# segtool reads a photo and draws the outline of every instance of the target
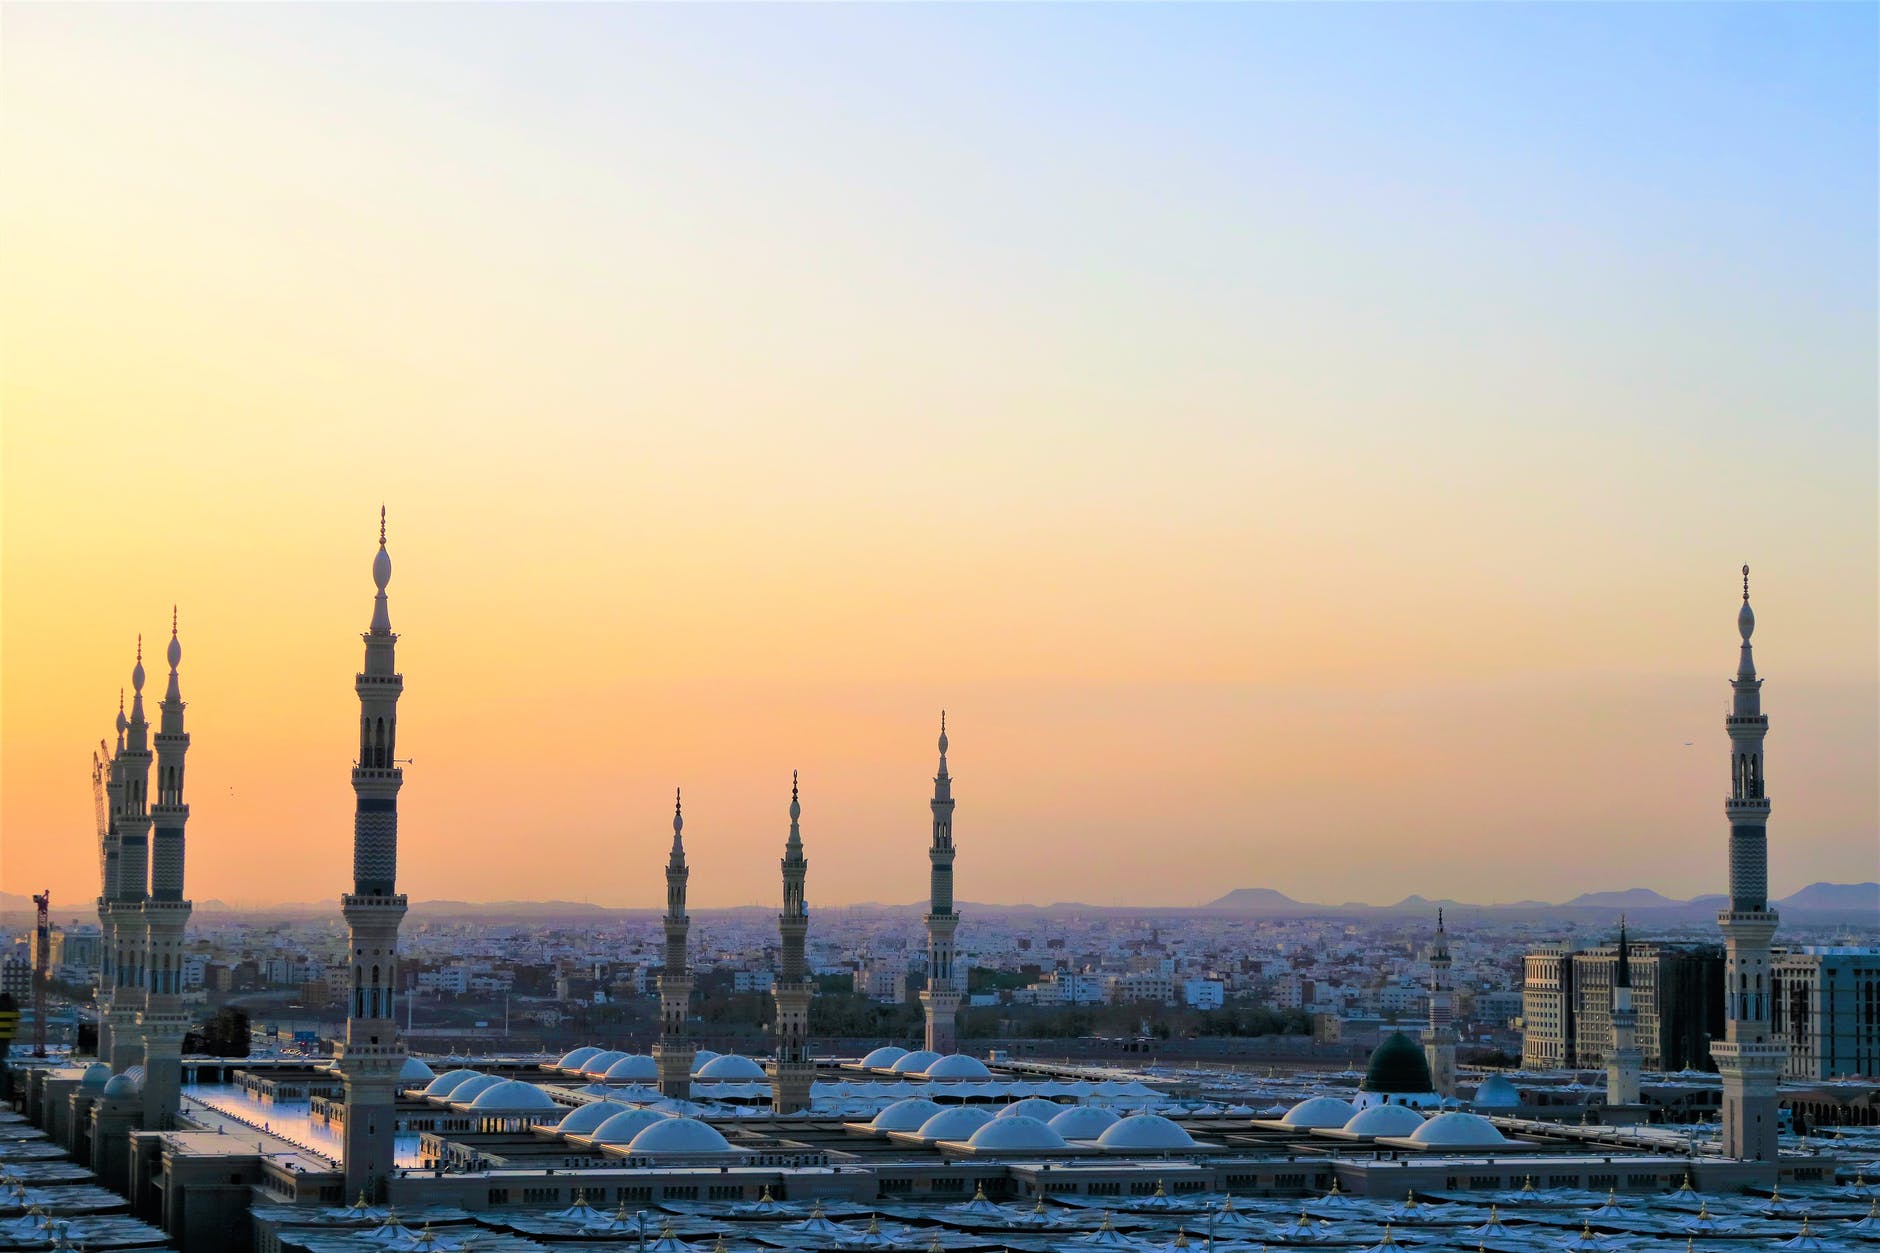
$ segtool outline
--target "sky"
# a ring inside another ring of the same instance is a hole
[[[673,787],[683,785],[697,906],[775,901],[792,769],[801,770],[811,905],[923,899],[937,716],[949,710],[963,901],[1191,905],[1252,885],[1315,901],[1551,898],[1638,885],[1688,897],[1725,882],[1726,712],[1741,564],[1750,563],[1767,713],[1772,891],[1880,877],[1876,8],[1865,4],[1671,5],[6,5],[0,19],[0,888],[78,903],[98,890],[89,753],[109,733],[140,631],[154,660],[178,604],[189,727],[189,895],[240,904],[326,899],[348,886],[358,671],[380,504],[387,506],[403,698],[400,887],[417,899],[563,899],[657,907]]]

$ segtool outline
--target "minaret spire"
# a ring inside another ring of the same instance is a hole
[[[660,1036],[652,1051],[658,1067],[658,1082],[661,1093],[668,1098],[689,1099],[691,1070],[695,1052],[689,1037],[689,998],[694,984],[689,971],[687,948],[689,917],[686,912],[686,895],[689,872],[684,856],[682,794],[676,787],[672,824],[673,838],[666,871],[667,909],[663,922],[666,942],[665,966],[658,980],[661,1020]]]
[[[182,1003],[184,939],[193,904],[185,897],[185,832],[190,810],[184,799],[185,760],[190,744],[180,686],[181,649],[177,605],[172,606],[172,635],[166,650],[169,673],[165,695],[159,706],[159,728],[154,738],[158,781],[156,803],[152,808],[151,891],[142,908],[147,933],[146,1008],[138,1021],[144,1040],[145,1078],[142,1093],[144,1130],[158,1130],[173,1127],[180,1103],[182,1042],[189,1023]]]
[[[119,950],[111,1009],[117,1020],[112,1024],[110,1065],[119,1074],[144,1060],[143,1030],[139,1024],[147,993],[147,926],[143,906],[149,895],[150,833],[152,822],[148,790],[153,755],[142,693],[146,678],[139,632],[131,681],[130,716],[123,724],[123,747],[117,757],[122,765],[117,824],[120,850],[114,925]]]
[[[378,1200],[392,1171],[396,1089],[407,1051],[395,1024],[398,928],[407,908],[407,898],[396,891],[398,826],[397,801],[403,774],[396,762],[397,706],[403,690],[394,655],[398,636],[391,630],[387,591],[393,568],[386,544],[385,511],[382,505],[378,548],[371,569],[376,592],[371,623],[365,635],[365,663],[354,684],[361,708],[358,758],[351,773],[356,799],[352,890],[340,899],[350,932],[351,987],[346,1034],[336,1064],[344,1083],[343,1164],[346,1194]]]
[[[1612,1047],[1607,1058],[1607,1105],[1612,1106],[1637,1106],[1640,1101],[1641,1052],[1636,1044],[1637,1016],[1634,1004],[1630,964],[1630,951],[1625,916],[1621,915],[1611,993]]]
[[[1454,1027],[1453,994],[1451,979],[1451,957],[1445,927],[1443,910],[1439,907],[1437,929],[1429,952],[1430,980],[1428,992],[1428,1025],[1425,1035],[1424,1049],[1431,1075],[1432,1088],[1441,1096],[1454,1096],[1456,1091],[1456,1052],[1458,1037]]]
[[[775,1008],[775,1055],[772,1067],[773,1109],[782,1114],[809,1108],[813,1069],[808,1040],[808,1007],[815,990],[807,971],[805,940],[808,923],[805,888],[807,866],[800,831],[801,807],[797,772],[793,771],[789,830],[782,862],[783,906],[779,919],[781,945],[780,968],[772,989]]]
[[[1731,742],[1731,793],[1724,804],[1729,825],[1729,905],[1718,917],[1726,948],[1725,1037],[1711,1046],[1723,1084],[1721,1120],[1724,1155],[1746,1161],[1775,1162],[1777,1149],[1778,1083],[1787,1047],[1771,1039],[1771,943],[1779,921],[1767,898],[1767,823],[1771,805],[1765,789],[1763,750],[1767,728],[1751,644],[1756,619],[1749,600],[1748,565],[1742,567],[1743,599],[1736,618],[1741,640],[1731,711],[1726,717],[1726,731]]]
[[[962,998],[955,971],[955,934],[959,919],[954,904],[953,868],[955,857],[952,828],[954,806],[947,757],[949,745],[945,713],[942,709],[938,743],[939,759],[931,805],[930,873],[930,908],[926,920],[928,936],[927,984],[920,994],[925,1019],[924,1048],[945,1056],[956,1051],[957,1013]]]
[[[104,766],[104,783],[107,800],[106,821],[101,850],[101,890],[97,903],[101,942],[101,981],[98,995],[98,1057],[108,1064],[116,1053],[115,1035],[127,1012],[118,1005],[117,991],[122,953],[117,914],[122,878],[122,834],[118,825],[123,807],[124,761],[128,723],[125,713],[125,691],[121,686],[115,726],[115,746]]]

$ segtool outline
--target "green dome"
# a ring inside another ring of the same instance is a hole
[[[1433,1089],[1429,1067],[1422,1047],[1401,1031],[1396,1031],[1384,1040],[1371,1056],[1365,1078],[1359,1087],[1362,1092],[1393,1094],[1431,1093]]]

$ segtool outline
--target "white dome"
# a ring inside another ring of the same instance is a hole
[[[864,1056],[860,1063],[863,1068],[874,1069],[883,1069],[891,1067],[894,1063],[907,1054],[908,1050],[893,1045],[884,1045],[873,1050]]]
[[[605,1074],[605,1078],[611,1081],[635,1081],[658,1080],[658,1065],[655,1059],[648,1055],[636,1055],[624,1056],[610,1065]]]
[[[927,1079],[988,1079],[992,1074],[983,1062],[969,1055],[954,1053],[940,1058],[927,1067],[923,1073]]]
[[[435,1073],[428,1065],[418,1058],[408,1056],[401,1068],[399,1079],[401,1084],[407,1087],[427,1084],[436,1077]]]
[[[1187,1131],[1167,1118],[1155,1114],[1143,1113],[1122,1118],[1098,1137],[1098,1144],[1105,1148],[1131,1150],[1163,1150],[1192,1148],[1196,1144]]]
[[[616,1102],[601,1100],[580,1106],[572,1110],[556,1125],[555,1130],[560,1133],[588,1135],[595,1131],[610,1118],[627,1108]]]
[[[695,1075],[699,1068],[720,1056],[718,1052],[708,1049],[699,1049],[694,1052],[692,1065]]]
[[[631,1108],[614,1114],[603,1122],[593,1131],[592,1136],[597,1142],[609,1144],[628,1144],[642,1131],[653,1124],[669,1120],[670,1116],[645,1108]]]
[[[1409,1137],[1414,1143],[1433,1147],[1456,1148],[1471,1148],[1497,1146],[1507,1143],[1506,1137],[1488,1120],[1477,1114],[1458,1111],[1448,1111],[1426,1121]]]
[[[105,1083],[100,1091],[101,1098],[107,1100],[137,1097],[139,1089],[136,1082],[129,1073],[114,1075]]]
[[[921,1049],[910,1053],[905,1053],[891,1064],[890,1069],[897,1073],[908,1074],[921,1074],[929,1066],[940,1059],[940,1055],[930,1050]]]
[[[971,1136],[968,1142],[971,1147],[982,1150],[1029,1152],[1062,1150],[1068,1147],[1063,1137],[1049,1126],[1036,1118],[1023,1115],[1002,1116],[989,1121]]]
[[[1292,1107],[1280,1120],[1285,1125],[1304,1129],[1321,1128],[1342,1128],[1354,1115],[1354,1107],[1347,1101],[1329,1096],[1312,1097]]]
[[[875,1114],[869,1126],[878,1131],[915,1131],[943,1108],[936,1103],[924,1098],[908,1098],[889,1104]]]
[[[1003,1118],[1018,1117],[1030,1117],[1046,1123],[1065,1109],[1065,1106],[1041,1097],[1028,1097],[1004,1106],[998,1110],[997,1117]]]
[[[628,1055],[618,1050],[608,1050],[594,1054],[582,1065],[581,1074],[597,1077],[604,1077],[608,1068],[616,1062]]]
[[[964,1140],[974,1135],[981,1127],[994,1120],[993,1116],[982,1108],[970,1106],[953,1106],[935,1114],[919,1127],[919,1134],[923,1139],[938,1140]]]
[[[628,1145],[629,1154],[683,1154],[732,1152],[731,1146],[719,1132],[707,1124],[691,1118],[666,1118],[642,1130]]]
[[[114,1076],[109,1066],[101,1062],[96,1062],[86,1067],[82,1075],[79,1086],[81,1090],[94,1090],[103,1088]]]
[[[504,1080],[482,1090],[469,1102],[472,1109],[482,1111],[505,1112],[535,1112],[556,1110],[557,1106],[550,1096],[539,1087],[516,1080]]]
[[[505,1082],[497,1076],[483,1073],[475,1073],[463,1080],[449,1091],[449,1100],[453,1103],[466,1103],[484,1091]]]
[[[579,1071],[586,1063],[590,1059],[602,1051],[596,1046],[585,1046],[574,1049],[566,1054],[555,1064],[554,1069],[575,1071]]]
[[[1374,1137],[1400,1137],[1412,1135],[1423,1125],[1424,1119],[1414,1108],[1399,1104],[1378,1104],[1357,1112],[1345,1123],[1342,1130],[1350,1134]]]
[[[766,1078],[764,1068],[749,1058],[736,1054],[727,1054],[716,1057],[694,1072],[697,1078],[707,1080],[762,1080]]]
[[[1512,1108],[1520,1106],[1522,1098],[1517,1088],[1506,1076],[1497,1074],[1491,1076],[1479,1085],[1475,1091],[1472,1103],[1478,1107],[1501,1108]]]
[[[450,1095],[458,1085],[480,1076],[480,1072],[465,1068],[459,1068],[445,1073],[433,1079],[424,1090],[425,1096],[443,1096]]]
[[[1107,1109],[1096,1106],[1073,1106],[1064,1109],[1050,1119],[1048,1125],[1067,1140],[1095,1140],[1119,1121],[1119,1116]]]

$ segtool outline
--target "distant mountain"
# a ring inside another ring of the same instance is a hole
[[[1686,903],[1665,896],[1649,888],[1631,888],[1622,890],[1586,893],[1563,903],[1566,908],[1594,908],[1620,910],[1637,910],[1680,907]]]
[[[1880,883],[1839,884],[1816,882],[1775,903],[1778,910],[1813,910],[1855,913],[1866,912],[1880,922]]]
[[[1241,888],[1233,891],[1209,904],[1206,908],[1248,913],[1285,913],[1320,908],[1306,905],[1271,888]]]

